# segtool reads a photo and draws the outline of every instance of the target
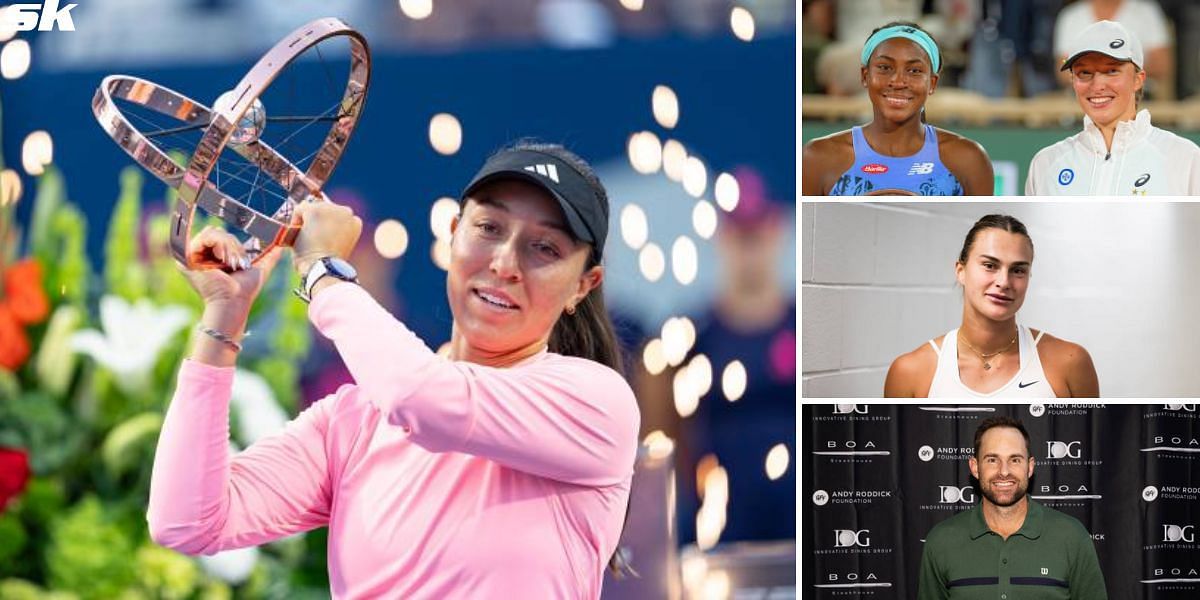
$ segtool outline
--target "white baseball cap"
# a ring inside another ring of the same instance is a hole
[[[1142,46],[1136,35],[1118,22],[1105,20],[1101,20],[1089,26],[1073,39],[1068,48],[1068,57],[1064,62],[1060,70],[1069,70],[1074,61],[1083,55],[1092,52],[1100,53],[1120,61],[1131,62],[1140,69],[1144,64],[1144,54]]]

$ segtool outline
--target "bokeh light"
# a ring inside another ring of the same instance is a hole
[[[432,0],[399,0],[399,6],[402,13],[409,18],[415,20],[422,20],[430,16],[433,10],[433,4]]]
[[[43,130],[37,130],[29,134],[22,143],[22,164],[25,171],[30,175],[41,175],[44,171],[44,166],[50,164],[53,159],[53,142],[49,133]]]
[[[662,168],[667,177],[673,181],[682,181],[684,172],[684,166],[688,157],[685,147],[679,142],[669,138],[663,145],[662,150]]]
[[[16,11],[12,5],[0,7],[0,42],[5,42],[13,38],[17,33],[17,27],[16,16],[9,11]]]
[[[431,258],[435,265],[444,271],[448,270],[451,254],[451,247],[448,239],[438,239],[433,242],[431,249]]]
[[[707,172],[704,163],[697,157],[689,155],[684,164],[682,178],[682,183],[685,191],[694,197],[698,198],[702,196],[707,187]]]
[[[431,118],[429,126],[429,139],[432,146],[438,153],[449,156],[455,154],[461,147],[463,136],[461,124],[455,116],[448,113],[438,113]]]
[[[633,11],[638,11],[642,10],[644,4],[644,0],[620,0],[621,6],[628,10]]]
[[[631,165],[639,174],[651,174],[657,172],[662,167],[662,145],[657,135],[648,131],[643,131],[632,134],[629,140],[627,151]]]
[[[643,350],[643,364],[649,374],[653,375],[657,375],[663,372],[667,366],[667,360],[664,353],[663,343],[660,338],[654,338],[647,343]]]
[[[715,233],[718,223],[718,214],[712,203],[705,200],[699,200],[693,208],[692,217],[692,223],[697,235],[704,239],[710,239]]]
[[[430,224],[431,230],[437,240],[448,240],[451,236],[451,224],[454,217],[458,214],[459,208],[458,202],[452,198],[448,197],[441,197],[436,200],[431,207],[430,216]]]
[[[648,236],[648,226],[647,217],[643,209],[638,205],[631,203],[623,207],[620,217],[620,226],[622,238],[629,247],[635,250],[639,249],[646,243]]]
[[[22,183],[19,174],[12,169],[3,169],[0,173],[0,207],[16,204],[20,199],[23,192]]]
[[[740,187],[735,177],[728,173],[721,172],[718,176],[714,184],[714,194],[716,202],[720,208],[728,212],[733,211],[738,204],[740,196]]]
[[[664,253],[660,247],[651,242],[644,245],[639,253],[639,268],[643,276],[650,282],[656,282],[663,276],[666,266],[666,259]]]
[[[687,367],[683,367],[675,371],[672,384],[674,404],[676,410],[681,418],[685,418],[693,414],[697,408],[699,403],[699,397],[695,392]]]
[[[654,430],[647,435],[643,440],[643,444],[647,449],[647,455],[653,459],[662,459],[670,456],[674,449],[674,441],[661,430]]]
[[[672,249],[672,272],[675,278],[680,284],[689,285],[695,280],[698,272],[698,251],[694,242],[686,236],[681,236],[675,240]]]
[[[768,478],[773,481],[778,479],[786,473],[790,462],[790,454],[786,444],[781,443],[773,446],[767,455],[765,462],[765,468]]]
[[[374,242],[376,249],[384,258],[393,259],[399,258],[406,252],[409,242],[409,236],[407,230],[401,222],[394,219],[386,219],[378,224],[374,233]]]
[[[0,75],[5,79],[13,80],[21,77],[28,72],[31,62],[31,49],[29,43],[21,38],[6,43],[0,51]]]
[[[749,42],[753,40],[755,33],[755,22],[752,14],[745,7],[735,6],[732,10],[730,16],[730,27],[736,37],[742,41]]]
[[[728,401],[734,402],[741,398],[746,389],[747,383],[747,373],[744,365],[738,360],[733,360],[724,369],[722,375],[722,391]]]
[[[711,388],[713,380],[713,373],[711,361],[703,354],[697,354],[688,363],[687,368],[694,393],[699,397],[703,397]]]
[[[680,110],[677,96],[673,90],[669,87],[664,85],[657,85],[654,89],[652,95],[652,107],[654,116],[657,122],[663,127],[667,129],[673,129],[678,122]]]

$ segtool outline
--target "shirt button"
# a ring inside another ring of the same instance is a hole
[[[1007,599],[1007,595],[1006,594],[1002,594],[1001,596],[1001,600],[1005,600]]]
[[[1005,564],[1007,564],[1007,560],[1005,557],[1003,560],[1002,558],[1002,563]]]

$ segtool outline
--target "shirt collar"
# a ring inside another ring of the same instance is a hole
[[[1036,539],[1040,537],[1043,528],[1044,510],[1040,504],[1027,497],[1028,508],[1026,516],[1021,528],[1012,535],[1021,535],[1029,539]],[[983,515],[982,503],[971,510],[976,513],[972,519],[972,526],[970,532],[971,539],[975,540],[988,533],[992,533]]]
[[[1119,122],[1114,135],[1112,152],[1123,152],[1132,144],[1146,137],[1152,128],[1150,114],[1147,109],[1140,109],[1133,120]],[[1084,127],[1084,139],[1092,149],[1101,152],[1107,151],[1103,136],[1099,129],[1091,119],[1085,115],[1083,119]]]

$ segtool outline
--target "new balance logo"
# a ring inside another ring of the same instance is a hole
[[[931,162],[920,162],[918,163],[913,163],[907,175],[926,175],[932,173],[935,164]]]
[[[559,184],[559,180],[555,164],[538,164],[536,165],[526,166],[524,170],[537,173],[548,178]]]

